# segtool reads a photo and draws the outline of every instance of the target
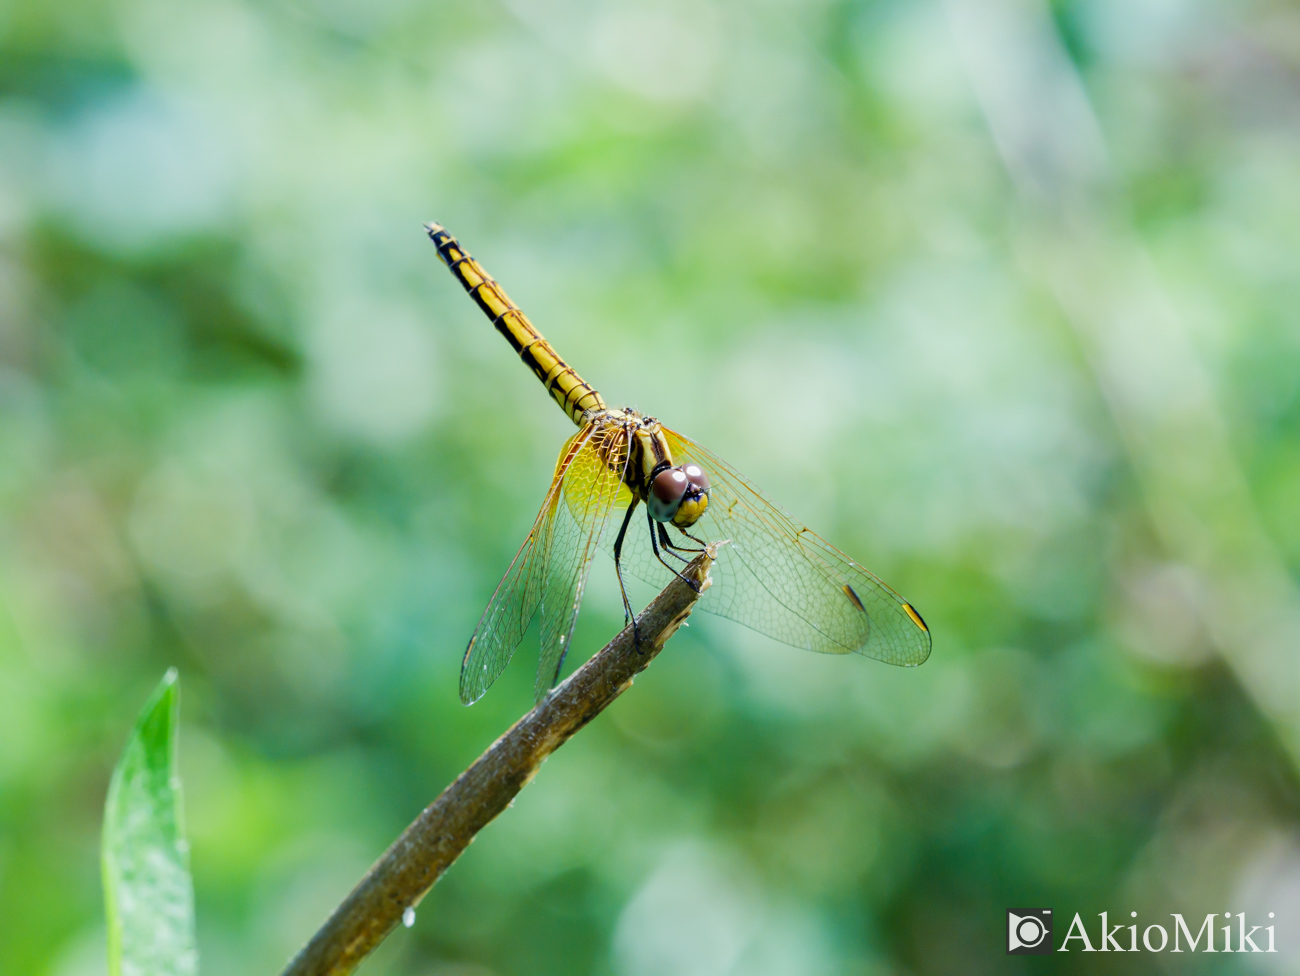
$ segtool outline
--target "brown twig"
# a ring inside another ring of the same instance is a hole
[[[684,570],[684,576],[699,583],[699,592],[675,578],[636,619],[640,644],[635,643],[631,624],[502,736],[459,777],[400,835],[314,936],[283,971],[282,976],[341,976],[352,972],[422,898],[483,827],[501,813],[538,770],[544,760],[613,701],[652,660],[690,614],[700,594],[709,584],[708,573],[719,546],[711,545]]]

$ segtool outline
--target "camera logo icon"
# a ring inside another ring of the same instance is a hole
[[[1052,950],[1052,913],[1050,909],[1008,911],[1008,954],[1050,954]]]

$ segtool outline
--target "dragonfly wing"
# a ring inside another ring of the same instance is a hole
[[[631,496],[623,487],[622,477],[628,456],[628,438],[623,428],[610,426],[597,430],[574,458],[564,475],[561,492],[563,500],[552,523],[544,588],[542,592],[541,651],[535,687],[536,700],[541,701],[558,680],[573,634],[585,589],[592,558],[606,532],[611,511],[620,495]]]
[[[596,428],[588,425],[573,436],[562,449],[551,485],[532,529],[497,587],[472,636],[463,660],[460,681],[460,697],[466,705],[480,698],[506,667],[539,607],[547,579],[547,565],[555,534],[555,529],[565,478],[579,457],[589,450]]]
[[[912,666],[926,661],[931,649],[930,633],[913,607],[882,581],[785,513],[723,460],[685,436],[663,428],[676,464],[697,463],[708,473],[712,486],[708,508],[690,532],[705,541],[732,540],[715,563],[712,588],[700,606],[790,645],[824,653],[858,653],[895,665]],[[659,586],[668,576],[652,555],[643,530],[631,546],[625,543],[624,566],[637,576]],[[671,536],[681,541],[674,529],[668,529]]]

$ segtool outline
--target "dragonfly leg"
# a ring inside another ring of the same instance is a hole
[[[665,561],[660,553],[656,537],[656,524],[647,509],[647,520],[650,527],[651,544],[655,555],[662,565],[681,581],[690,586],[693,591],[700,592],[700,584],[694,580],[684,576]]]
[[[678,531],[685,537],[697,543],[702,547],[698,550],[691,549],[686,551],[694,551],[703,552],[707,547],[707,543],[678,526]]]
[[[657,527],[659,545],[662,547],[665,552],[672,555],[684,564],[689,563],[687,558],[679,554],[678,547],[672,544],[665,527],[663,523],[659,523]]]
[[[685,552],[700,553],[706,551],[706,544],[678,527],[679,533],[688,538],[700,543],[700,548],[677,546],[671,542],[664,523],[659,524],[659,539],[661,546],[670,551],[675,555],[679,552]],[[677,556],[684,562],[690,562],[685,557]]]
[[[621,568],[621,552],[626,533],[639,500],[634,494],[614,543],[613,552],[615,567],[625,612],[625,626],[630,619],[633,623],[635,642],[639,644],[639,636],[636,632],[635,617],[625,589]]]

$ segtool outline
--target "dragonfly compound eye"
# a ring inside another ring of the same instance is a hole
[[[662,471],[652,479],[647,504],[651,517],[660,522],[673,521],[685,497],[690,484],[687,476],[681,469],[673,468]]]
[[[709,499],[710,482],[705,471],[696,464],[688,464],[681,469],[688,482],[683,498],[672,519],[674,525],[683,529],[688,528],[698,520],[707,508]]]
[[[693,464],[687,464],[681,469],[692,486],[705,493],[708,492],[711,486],[709,479],[706,473],[699,465]]]

